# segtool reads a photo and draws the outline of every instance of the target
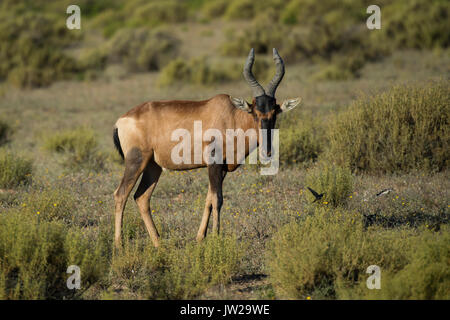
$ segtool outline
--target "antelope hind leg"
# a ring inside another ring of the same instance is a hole
[[[132,148],[125,157],[125,168],[123,177],[119,186],[114,192],[115,206],[115,244],[116,248],[120,248],[121,244],[121,230],[123,218],[123,213],[129,195],[134,186],[145,167],[149,157],[145,157],[142,153],[138,148]]]
[[[152,160],[148,164],[143,173],[141,181],[135,194],[134,198],[141,214],[141,216],[144,221],[146,228],[155,247],[159,247],[159,234],[152,218],[150,207],[150,200],[153,192],[156,186],[162,171],[162,168]]]

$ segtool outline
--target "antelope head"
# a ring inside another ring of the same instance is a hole
[[[260,132],[262,128],[266,134],[258,135],[258,142],[259,146],[263,145],[266,148],[259,148],[259,156],[262,161],[268,161],[271,156],[272,144],[272,139],[271,130],[275,128],[276,118],[277,114],[288,111],[294,108],[301,102],[301,98],[297,98],[284,100],[281,106],[277,103],[275,96],[275,92],[283,77],[285,72],[284,63],[277,50],[273,47],[273,56],[276,66],[276,74],[270,82],[267,88],[267,93],[255,78],[252,72],[252,68],[255,57],[254,50],[252,47],[245,63],[243,73],[245,79],[252,89],[253,99],[251,104],[241,98],[235,98],[231,97],[231,101],[235,107],[246,112],[250,113],[253,117]]]

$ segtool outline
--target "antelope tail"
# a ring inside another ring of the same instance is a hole
[[[119,128],[115,127],[113,133],[113,139],[115,147],[119,153],[122,158],[123,160],[124,158],[124,156],[122,148],[120,142],[118,134],[118,129]]]

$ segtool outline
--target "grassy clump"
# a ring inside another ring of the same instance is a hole
[[[140,27],[153,28],[159,26],[183,22],[187,21],[189,17],[189,13],[187,3],[175,0],[163,1],[149,1],[145,2],[138,0],[133,1],[129,1],[125,4],[121,3],[112,4],[108,9],[104,10],[93,18],[93,26],[101,29],[106,37],[112,37],[119,31],[124,28],[142,28]]]
[[[336,65],[331,64],[331,65],[326,66],[312,76],[313,79],[319,81],[328,80],[335,81],[346,80],[354,78],[354,74],[348,71],[350,70],[343,69]]]
[[[34,12],[27,12],[21,13],[11,9],[7,14],[0,15],[0,41],[1,45],[0,56],[0,80],[5,80],[14,85],[21,87],[34,87],[45,86],[56,80],[66,78],[76,71],[76,65],[75,60],[65,54],[63,50],[77,39],[76,33],[70,33],[64,23],[64,19],[57,18],[50,14],[45,14]]]
[[[188,13],[186,3],[174,0],[169,0],[163,2],[157,1],[151,2],[144,5],[135,6],[134,13],[129,22],[130,26],[145,26],[154,27],[163,24],[168,24],[184,22],[188,19]]]
[[[229,3],[224,14],[225,17],[230,20],[237,19],[249,19],[253,18],[256,14],[257,6],[256,2],[249,0],[234,0]]]
[[[450,9],[446,1],[434,1],[431,3],[425,0],[417,0],[411,1],[403,0],[390,3],[383,8],[383,16],[384,17],[378,40],[382,43],[399,48],[429,49],[437,47],[444,48],[450,46],[450,26],[449,21],[450,13]]]
[[[196,58],[186,61],[180,58],[170,62],[161,72],[158,81],[159,85],[166,86],[182,83],[188,83],[207,86],[226,82],[242,80],[242,66],[240,63],[228,62],[212,62],[204,58]],[[265,60],[261,59],[255,62],[254,69],[255,76],[262,81],[266,80],[270,76],[272,76],[274,67]]]
[[[74,218],[78,218],[78,216],[73,214],[77,211],[76,206],[77,201],[75,199],[67,190],[59,189],[54,189],[52,190],[41,190],[28,193],[21,199],[21,203],[20,205],[22,213],[27,213],[30,215],[39,215],[41,219],[48,221],[62,221],[66,223],[74,222]]]
[[[286,62],[303,61],[307,59],[330,62],[336,58],[354,60],[353,56],[358,55],[358,59],[362,61],[362,65],[367,61],[374,60],[386,54],[387,50],[380,47],[377,42],[372,42],[367,35],[367,29],[361,27],[361,20],[365,18],[358,4],[329,1],[320,5],[312,1],[292,1],[280,11],[283,6],[276,6],[257,15],[249,26],[241,32],[234,32],[229,34],[222,47],[223,53],[227,55],[245,55],[250,47],[254,47],[257,53],[271,53],[272,46],[278,48]],[[297,24],[297,19],[301,27],[286,26],[286,24]]]
[[[238,74],[229,70],[223,69],[219,67],[213,67],[203,59],[194,59],[187,61],[180,59],[176,59],[170,63],[162,70],[158,80],[159,85],[163,86],[167,86],[178,83],[191,83],[199,85],[209,85],[217,83],[229,81],[238,78]]]
[[[444,226],[443,234],[421,229],[417,231],[403,229],[385,230],[378,228],[365,229],[360,215],[339,209],[331,211],[321,208],[312,215],[302,220],[288,224],[276,233],[269,245],[267,260],[270,278],[278,296],[284,298],[303,299],[309,296],[316,298],[367,298],[371,296],[396,299],[407,298],[425,298],[444,299],[448,298],[448,261],[449,257],[448,240],[448,227]],[[378,265],[382,270],[381,290],[367,290],[366,283],[368,276],[365,271],[369,265]]]
[[[87,239],[82,233],[77,232],[58,222],[50,222],[39,219],[39,215],[29,216],[17,210],[12,210],[0,215],[0,269],[0,299],[52,299],[73,298],[78,292],[82,292],[95,282],[99,281],[106,271],[104,261],[100,254],[100,250],[91,239]],[[65,272],[70,265],[78,265],[81,270],[81,291],[69,290],[65,284],[69,275]]]
[[[120,63],[125,65],[129,71],[150,71],[159,70],[176,56],[178,48],[178,40],[168,32],[159,30],[153,31],[145,29],[130,29],[128,30],[122,30],[113,37],[108,45],[109,49],[108,59],[110,63]]]
[[[150,244],[146,245],[142,242],[128,241],[121,252],[113,258],[112,270],[115,276],[115,281],[135,292],[150,299],[186,299],[193,298],[204,292],[207,288],[217,285],[223,285],[230,281],[231,277],[238,271],[243,252],[242,247],[235,238],[223,236],[211,236],[200,244],[190,243],[183,247],[179,247],[172,242],[163,244],[161,248],[156,249]]]
[[[0,188],[11,188],[27,184],[31,181],[32,165],[32,161],[28,159],[18,156],[11,152],[4,149],[0,149]]]
[[[448,300],[450,297],[450,293],[448,289],[450,285],[450,271],[448,267],[450,256],[450,250],[448,245],[450,241],[450,235],[448,226],[444,226],[443,230],[439,233],[423,230],[419,237],[413,238],[408,251],[408,263],[398,273],[393,271],[382,273],[380,290],[367,290],[364,280],[357,288],[342,288],[339,292],[341,297],[345,299],[373,299],[406,300],[410,299],[415,300],[433,300],[437,299]]]
[[[226,11],[228,6],[230,2],[227,0],[218,0],[216,1],[210,1],[206,2],[202,9],[202,11],[203,15],[207,18],[216,18],[222,16]]]
[[[177,56],[179,44],[179,40],[173,36],[170,32],[162,30],[153,30],[142,28],[137,29],[123,29],[119,31],[102,47],[85,51],[80,59],[80,64],[83,69],[88,70],[102,70],[108,65],[118,64],[124,66],[128,72],[137,72],[154,71],[159,70]]]
[[[70,130],[65,130],[47,137],[44,143],[44,148],[49,151],[65,155],[64,162],[64,166],[70,169],[77,169],[82,168],[95,171],[104,170],[106,155],[99,150],[98,143],[95,133],[91,129],[81,128]]]
[[[346,287],[354,285],[365,277],[366,268],[371,265],[378,265],[384,270],[398,270],[406,264],[406,257],[404,257],[404,245],[390,233],[369,233],[364,231],[361,215],[344,211],[339,209],[331,211],[319,207],[314,214],[301,221],[290,223],[276,233],[270,243],[267,260],[270,279],[278,296],[286,298],[303,299],[309,296],[316,298],[337,298],[337,290],[341,287]]]
[[[351,105],[349,109],[339,116],[336,122],[330,131],[330,154],[340,165],[348,165],[353,170],[361,170],[375,172],[388,172],[409,171],[413,169],[440,170],[447,168],[449,156],[448,146],[450,137],[448,116],[450,112],[450,93],[448,81],[441,81],[423,86],[399,86],[370,99],[361,99]]]
[[[322,199],[321,202],[329,204],[336,207],[345,204],[353,189],[353,178],[350,170],[339,166],[331,165],[321,162],[314,168],[308,170],[306,177],[305,184],[319,193],[326,193]],[[308,191],[311,202],[315,199]]]
[[[326,64],[316,73],[312,75],[312,78],[319,81],[324,80],[338,81],[343,80],[347,80],[356,78],[360,76],[360,71],[364,66],[366,60],[371,60],[366,58],[363,53],[357,51],[352,54],[347,54],[343,56],[337,56],[333,58],[331,63]]]
[[[286,37],[286,29],[283,25],[279,25],[272,22],[271,10],[262,15],[257,17],[248,27],[241,31],[235,30],[231,30],[226,33],[226,39],[221,48],[222,54],[229,56],[244,56],[248,54],[250,48],[254,48],[256,53],[267,54],[272,53],[272,48],[278,48],[282,57],[286,56],[286,52],[283,49],[284,38]]]
[[[325,136],[324,131],[317,121],[310,117],[306,118],[302,117],[301,119],[296,119],[295,123],[287,127],[281,126],[280,153],[280,162],[287,164],[309,165],[311,163],[316,161],[318,157],[322,152],[325,142]]]

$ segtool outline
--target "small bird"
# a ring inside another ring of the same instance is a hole
[[[394,190],[391,188],[386,188],[388,189],[384,189],[376,194],[376,197],[379,197],[386,194],[390,193],[390,192]]]
[[[314,199],[313,203],[322,199],[325,194],[325,193],[318,194],[320,193],[318,193],[312,189],[308,187],[306,188],[312,193],[315,198],[315,201]]]

